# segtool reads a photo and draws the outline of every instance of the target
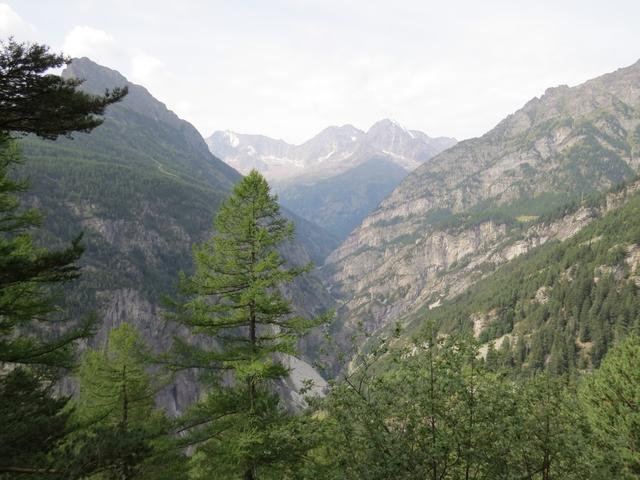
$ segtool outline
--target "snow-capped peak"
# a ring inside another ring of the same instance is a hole
[[[234,148],[238,146],[240,142],[240,141],[236,134],[230,130],[226,130],[224,133],[230,146],[234,147]]]
[[[396,127],[402,130],[406,133],[412,138],[415,138],[414,134],[411,131],[406,128],[401,124],[395,120],[391,119],[388,120]]]

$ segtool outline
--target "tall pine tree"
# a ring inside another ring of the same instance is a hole
[[[122,99],[127,92],[126,88],[105,92],[104,96],[91,95],[77,89],[83,80],[65,79],[48,71],[63,66],[71,61],[67,57],[53,53],[44,45],[19,43],[11,39],[0,43],[0,362],[34,365],[69,366],[70,344],[89,333],[85,327],[57,335],[61,331],[59,310],[52,296],[52,290],[77,276],[79,272],[76,263],[83,251],[78,239],[66,249],[52,250],[38,247],[33,240],[31,232],[40,225],[41,217],[37,211],[21,209],[17,196],[28,188],[27,182],[14,180],[11,176],[12,169],[21,161],[15,138],[25,134],[32,134],[49,140],[78,131],[88,132],[102,123],[101,117],[107,106]]]
[[[308,331],[324,319],[308,320],[294,314],[291,304],[283,297],[280,287],[291,282],[299,275],[308,270],[310,266],[288,267],[277,248],[294,236],[293,224],[281,216],[279,206],[266,180],[255,170],[236,185],[231,196],[222,204],[214,222],[215,236],[194,248],[196,272],[190,277],[182,276],[181,283],[182,301],[176,303],[175,320],[203,338],[209,347],[197,346],[177,338],[174,345],[175,363],[182,367],[199,369],[211,382],[212,390],[184,416],[184,430],[188,432],[185,442],[198,446],[193,459],[195,478],[243,478],[249,480],[268,477],[270,471],[280,463],[289,461],[295,449],[291,449],[285,429],[287,414],[272,387],[287,376],[288,370],[283,361],[283,356],[296,354],[296,343]]]

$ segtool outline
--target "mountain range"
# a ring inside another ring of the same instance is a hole
[[[408,130],[393,120],[385,119],[376,123],[366,132],[351,125],[331,126],[326,128],[309,140],[299,145],[295,145],[261,135],[252,135],[236,133],[228,130],[214,132],[206,141],[210,151],[240,172],[245,174],[254,168],[261,172],[269,181],[276,183],[294,177],[304,176],[310,178],[335,176],[360,164],[374,153],[384,154],[396,164],[408,171],[413,170],[423,162],[456,143],[456,139],[445,137],[432,138],[422,132],[415,130]]]
[[[243,173],[255,168],[269,179],[278,193],[282,204],[304,218],[324,227],[339,238],[343,238],[392,191],[408,173],[440,152],[456,143],[456,139],[445,137],[432,138],[417,130],[408,130],[393,120],[384,119],[376,123],[366,132],[349,125],[329,127],[301,145],[293,145],[263,136],[239,134],[229,131],[217,131],[206,140],[212,153]]]
[[[83,87],[94,92],[125,84],[131,91],[122,103],[109,108],[104,124],[93,132],[51,142],[27,137],[20,142],[26,159],[22,172],[32,180],[26,201],[46,214],[43,242],[58,245],[85,231],[84,275],[71,294],[71,307],[79,315],[95,309],[103,322],[95,342],[103,342],[107,331],[125,320],[134,323],[157,350],[167,346],[173,331],[162,319],[161,296],[173,292],[178,271],[191,269],[191,246],[211,233],[211,217],[241,174],[225,162],[242,170],[257,168],[268,175],[298,229],[297,241],[284,247],[285,256],[295,264],[314,260],[319,267],[286,291],[299,312],[315,314],[335,306],[337,316],[329,332],[344,353],[363,344],[352,345],[355,332],[364,328],[366,341],[392,335],[406,342],[429,321],[443,332],[468,329],[484,344],[484,356],[498,350],[516,366],[563,370],[593,368],[615,339],[627,333],[640,314],[640,213],[640,62],[575,86],[550,88],[539,98],[534,98],[482,136],[456,143],[453,139],[433,139],[385,119],[364,132],[350,126],[331,127],[299,147],[265,137],[218,132],[205,141],[189,123],[178,118],[140,86],[132,84],[115,71],[78,58],[64,74],[87,79]],[[194,378],[182,377],[160,400],[170,412],[178,412],[199,394]],[[311,366],[319,349],[317,336],[304,345],[304,358],[295,366],[323,383]],[[301,382],[294,374],[290,391]],[[341,368],[334,358],[334,374]]]

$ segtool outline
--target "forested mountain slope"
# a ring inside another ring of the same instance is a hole
[[[612,345],[627,335],[640,330],[640,182],[636,181],[620,189],[582,204],[554,219],[550,219],[524,231],[513,231],[501,248],[506,251],[525,241],[536,241],[542,245],[506,263],[494,272],[482,275],[491,266],[491,256],[484,256],[485,264],[476,259],[459,264],[457,274],[475,277],[478,281],[462,293],[442,296],[437,305],[425,305],[400,319],[407,328],[406,337],[419,331],[426,322],[432,321],[443,331],[470,330],[485,346],[484,351],[490,363],[523,370],[549,369],[556,374],[595,368]],[[562,224],[573,226],[563,233],[557,227]],[[555,230],[559,233],[554,236],[546,236]]]
[[[436,304],[448,289],[461,291],[476,280],[470,275],[458,275],[460,264],[488,255],[483,267],[485,273],[551,238],[566,238],[585,225],[584,218],[558,224],[529,242],[520,242],[510,250],[495,249],[508,239],[513,228],[534,228],[533,223],[569,203],[581,201],[592,192],[605,191],[614,185],[634,177],[640,164],[640,62],[572,88],[566,86],[550,89],[540,98],[535,98],[482,137],[462,142],[437,156],[410,174],[379,207],[329,257],[324,273],[343,303],[337,335],[344,334],[361,321],[370,332],[390,324],[406,313],[422,305]],[[493,262],[490,252],[501,259]]]
[[[211,231],[213,216],[221,200],[227,196],[233,184],[241,178],[240,174],[212,155],[193,126],[179,118],[151,96],[144,88],[133,84],[116,72],[84,59],[74,60],[64,74],[87,79],[83,87],[92,92],[103,92],[105,88],[127,85],[130,93],[123,101],[108,110],[104,124],[90,134],[76,134],[73,139],[60,139],[54,142],[25,138],[21,142],[25,163],[19,174],[31,179],[26,202],[38,207],[45,216],[44,242],[50,245],[66,242],[83,231],[86,252],[82,259],[83,275],[74,287],[70,301],[74,314],[83,315],[95,310],[100,321],[100,329],[93,342],[102,343],[112,328],[126,321],[140,329],[149,343],[157,350],[170,345],[173,329],[162,319],[161,298],[174,290],[180,270],[189,271],[192,267],[192,245],[205,239]],[[307,238],[313,258],[320,262],[332,244],[333,238],[308,222],[298,219],[299,240],[286,248],[286,257],[294,263],[306,263],[312,259],[302,244]],[[330,304],[329,296],[312,273],[294,285],[289,293],[295,298],[297,307],[305,311],[322,311]],[[170,392],[166,392],[162,402],[170,411],[180,409],[195,398],[198,385],[183,378]]]

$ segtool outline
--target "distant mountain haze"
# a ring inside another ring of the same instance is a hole
[[[131,92],[122,102],[109,108],[103,124],[93,132],[51,142],[28,137],[20,140],[26,161],[20,173],[32,180],[25,202],[41,209],[46,216],[41,240],[50,245],[63,244],[84,230],[86,247],[83,275],[70,294],[73,315],[81,316],[93,308],[103,321],[95,342],[103,342],[108,331],[125,320],[136,325],[155,349],[165,348],[174,331],[162,318],[161,296],[174,290],[178,271],[192,269],[191,246],[210,235],[213,214],[242,174],[254,167],[266,174],[297,227],[297,239],[283,247],[288,262],[299,264],[312,260],[320,266],[285,291],[299,312],[313,315],[335,307],[338,315],[329,332],[348,356],[353,330],[362,327],[373,337],[386,334],[399,323],[416,332],[428,316],[443,318],[447,329],[470,327],[479,339],[498,342],[507,335],[526,343],[532,334],[557,335],[527,319],[500,318],[493,301],[464,301],[463,292],[494,292],[522,281],[499,271],[501,266],[523,265],[529,252],[542,263],[557,242],[569,261],[576,248],[587,256],[591,243],[606,244],[620,273],[628,266],[626,277],[615,277],[640,286],[640,243],[626,233],[637,229],[639,181],[588,204],[585,198],[608,191],[618,183],[632,181],[640,171],[640,62],[574,87],[549,88],[541,98],[534,98],[483,136],[457,143],[451,138],[433,138],[385,119],[364,132],[352,126],[330,127],[299,146],[262,136],[217,132],[205,141],[192,125],[176,116],[140,86],[128,82],[121,74],[79,58],[63,74],[87,79],[83,88],[96,93],[126,84]],[[170,412],[178,413],[198,395],[198,384],[193,377],[183,377],[159,399]],[[545,302],[544,273],[533,263],[525,269],[537,272],[534,301]],[[293,371],[292,385],[300,384],[302,371],[317,375],[309,363],[298,361]],[[307,361],[320,350],[318,335],[304,343]],[[598,234],[581,233],[592,223]]]
[[[261,172],[268,180],[278,183],[284,180],[304,175],[310,178],[334,176],[366,161],[374,153],[384,154],[407,171],[412,170],[441,151],[455,144],[456,139],[445,137],[432,138],[422,132],[406,129],[394,120],[385,119],[376,123],[366,132],[351,125],[335,126],[328,127],[309,140],[299,145],[294,145],[261,135],[241,134],[227,130],[214,132],[206,141],[210,151],[240,172],[246,175],[253,167]]]
[[[393,189],[407,174],[440,152],[454,145],[457,140],[446,137],[432,138],[420,131],[406,129],[395,121],[385,119],[376,123],[366,132],[349,125],[328,127],[302,145],[293,145],[263,136],[240,134],[229,131],[217,131],[206,140],[211,152],[241,172],[246,173],[254,167],[269,179],[280,196],[281,203],[297,214],[325,228],[341,239],[345,238]]]

